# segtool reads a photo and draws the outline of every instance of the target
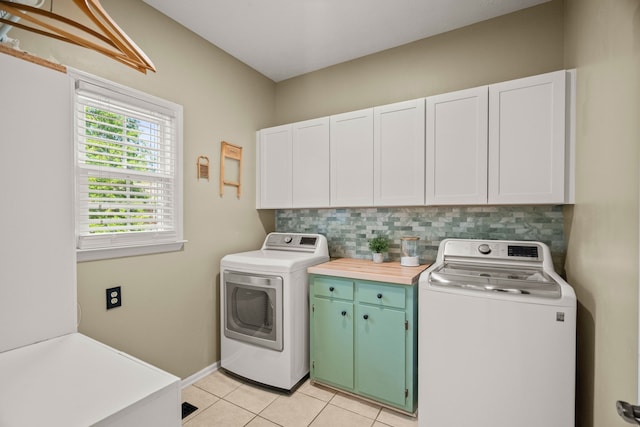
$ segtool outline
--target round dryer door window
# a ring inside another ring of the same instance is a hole
[[[254,344],[260,346],[280,351],[283,349],[282,334],[282,278],[277,276],[266,276],[224,271],[225,300],[225,325],[224,332],[226,337]]]

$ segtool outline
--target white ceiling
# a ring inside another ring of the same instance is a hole
[[[519,10],[545,2],[550,0],[178,0],[142,0],[148,4],[276,82],[326,67]]]

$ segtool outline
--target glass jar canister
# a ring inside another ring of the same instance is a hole
[[[419,237],[401,237],[401,260],[400,264],[403,266],[419,266],[418,247],[418,243]]]

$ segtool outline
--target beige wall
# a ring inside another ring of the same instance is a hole
[[[555,0],[545,4],[443,34],[278,83],[276,94],[276,124],[281,124],[441,93],[557,70],[563,68],[563,26],[562,1]]]
[[[273,230],[273,212],[258,213],[255,208],[255,130],[272,124],[275,87],[274,83],[159,13],[139,0],[101,0],[102,4],[114,19],[154,62],[158,72],[145,75],[91,51],[13,29],[8,36],[20,39],[22,48],[46,58],[53,57],[62,63],[184,105],[184,220],[186,244],[183,252],[78,264],[78,297],[82,312],[79,328],[81,332],[134,355],[184,378],[219,360],[219,261],[225,253],[254,249],[261,244],[266,232]],[[232,188],[227,188],[223,199],[218,195],[219,153],[221,140],[242,146],[245,165],[242,177],[244,184],[242,197],[238,200]],[[122,285],[123,307],[106,312],[105,307],[105,288]],[[196,181],[196,159],[200,154],[211,158],[211,181]],[[72,2],[55,1],[53,11],[65,15]]]
[[[566,266],[568,278],[575,288],[579,300],[578,325],[578,426],[627,426],[615,413],[615,400],[622,399],[636,403],[638,327],[638,202],[640,115],[640,3],[636,0],[565,0],[566,21],[565,44],[567,67],[577,67],[577,114],[576,203],[574,208],[566,208],[570,230]]]

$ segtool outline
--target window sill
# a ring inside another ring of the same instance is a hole
[[[170,252],[181,251],[187,241],[183,240],[184,241],[135,246],[131,246],[112,248],[90,249],[77,249],[77,262],[82,262],[102,260],[117,258],[163,253]]]

